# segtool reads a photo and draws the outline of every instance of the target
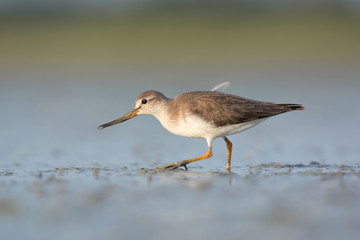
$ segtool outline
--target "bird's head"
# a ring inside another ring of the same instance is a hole
[[[120,123],[135,117],[138,115],[147,114],[155,115],[159,112],[163,105],[168,99],[161,93],[157,91],[151,90],[142,93],[138,96],[135,102],[135,106],[133,110],[121,117],[98,127],[98,129],[102,130],[104,128]]]

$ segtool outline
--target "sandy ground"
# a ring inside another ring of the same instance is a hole
[[[359,232],[358,225],[360,221],[359,201],[360,197],[360,166],[324,166],[317,163],[306,165],[261,164],[234,169],[231,175],[220,171],[208,171],[203,168],[194,168],[188,172],[182,171],[154,174],[146,174],[124,168],[65,168],[37,171],[0,171],[1,194],[0,207],[2,235],[9,239],[102,239],[164,239],[170,236],[174,239],[197,239],[201,238],[212,239],[266,238],[271,239],[302,239],[306,238],[327,239],[353,239]]]

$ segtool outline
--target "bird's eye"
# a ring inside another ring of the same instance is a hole
[[[142,102],[142,104],[146,104],[147,103],[147,99],[143,99]]]

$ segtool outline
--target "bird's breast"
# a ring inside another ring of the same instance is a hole
[[[173,134],[187,137],[200,138],[211,138],[213,131],[216,127],[215,125],[204,120],[194,115],[179,114],[175,117],[171,117],[171,115],[166,114],[159,116],[154,116],[159,120],[163,127]]]

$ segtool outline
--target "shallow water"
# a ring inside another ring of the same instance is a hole
[[[178,67],[166,70],[159,68],[118,68],[111,66],[99,66],[88,72],[74,68],[38,69],[2,69],[1,74],[0,105],[0,230],[4,239],[120,239],[198,238],[219,239],[260,238],[277,239],[281,238],[304,239],[352,239],[360,234],[360,168],[359,161],[360,147],[359,110],[360,72],[355,66],[266,68],[254,69],[231,67],[192,69]],[[206,150],[205,140],[179,137],[169,134],[152,116],[142,116],[100,132],[95,127],[121,116],[132,108],[137,94],[148,89],[160,90],[170,97],[185,91],[210,89],[221,81],[233,82],[228,92],[265,101],[303,103],[307,110],[277,116],[248,131],[229,137],[233,144],[232,174],[225,173],[227,147],[221,139],[214,141],[212,158],[189,165],[189,171],[177,171],[153,174],[142,172],[141,168],[151,168],[171,162],[202,155]]]
[[[218,239],[223,236],[228,239],[249,238],[261,238],[265,236],[270,239],[287,238],[301,239],[305,238],[334,239],[339,237],[350,239],[359,233],[358,225],[360,218],[359,202],[360,196],[360,166],[324,166],[314,163],[307,165],[293,165],[265,164],[235,168],[232,174],[218,171],[208,171],[203,168],[194,168],[189,172],[177,171],[155,174],[146,174],[124,168],[73,168],[32,171],[5,171],[0,173],[1,195],[0,207],[2,234],[17,239],[76,239],[81,238],[94,239],[103,238],[112,239],[167,238],[182,239],[186,237],[193,239],[198,238]]]

